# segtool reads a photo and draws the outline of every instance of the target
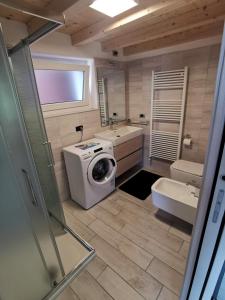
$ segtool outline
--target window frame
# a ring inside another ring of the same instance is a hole
[[[80,71],[84,72],[83,93],[83,100],[77,100],[73,102],[67,102],[47,104],[41,104],[42,111],[45,116],[57,116],[71,113],[79,108],[82,110],[89,107],[90,101],[89,79],[89,75],[90,71],[89,65],[83,65],[85,64],[80,65],[69,62],[60,62],[56,60],[52,60],[38,59],[34,58],[33,61],[34,70],[55,70],[76,71]]]

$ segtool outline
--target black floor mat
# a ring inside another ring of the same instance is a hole
[[[144,170],[142,170],[118,188],[121,189],[121,190],[141,200],[145,200],[151,193],[151,187],[155,181],[159,179],[161,176],[149,172]]]

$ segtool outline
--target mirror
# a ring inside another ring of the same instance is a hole
[[[115,62],[109,62],[109,66],[101,66],[97,67],[97,79],[98,95],[100,111],[101,123],[102,126],[106,126],[109,125],[111,119],[114,122],[118,122],[126,120],[126,115],[125,92],[125,71],[122,65]]]

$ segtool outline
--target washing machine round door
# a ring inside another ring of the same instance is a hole
[[[103,185],[109,182],[115,175],[117,166],[115,158],[111,155],[107,153],[102,153],[93,158],[88,167],[88,179],[91,184],[96,185]]]

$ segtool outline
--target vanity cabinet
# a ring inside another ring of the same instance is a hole
[[[114,147],[114,156],[117,162],[117,170],[116,177],[120,176],[121,175],[142,161],[143,151],[143,135],[140,135]]]

